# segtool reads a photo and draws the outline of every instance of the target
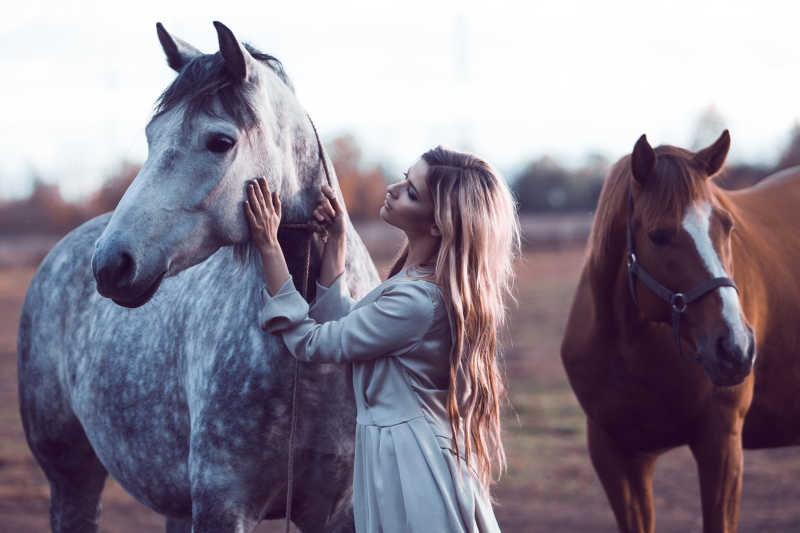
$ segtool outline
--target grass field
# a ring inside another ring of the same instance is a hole
[[[506,360],[510,402],[504,426],[510,469],[495,490],[497,515],[504,532],[616,532],[613,517],[586,453],[584,418],[566,380],[559,356],[559,345],[582,261],[582,249],[570,248],[565,250],[526,253],[518,268],[518,307],[513,310]],[[17,407],[16,374],[16,332],[18,316],[26,288],[33,274],[33,268],[0,269],[0,532],[48,531],[47,509],[49,489],[24,440]],[[745,470],[740,532],[800,532],[800,449],[745,451]],[[701,531],[699,495],[695,466],[686,448],[671,451],[659,461],[655,481],[657,532]],[[103,497],[104,512],[100,531],[125,533],[163,531],[163,519],[126,495],[113,481],[109,481]],[[258,532],[281,531],[276,523],[262,523]]]

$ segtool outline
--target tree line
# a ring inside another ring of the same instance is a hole
[[[58,185],[35,177],[31,194],[26,198],[8,201],[0,200],[0,235],[64,234],[83,222],[100,214],[113,210],[140,169],[140,165],[132,162],[122,162],[104,181],[98,189],[86,197],[75,201],[68,201],[63,198]],[[521,213],[538,213],[589,212],[594,210],[610,162],[603,156],[591,155],[576,169],[567,169],[552,158],[545,156],[530,162],[509,179]],[[335,138],[327,145],[350,216],[355,222],[376,218],[388,183],[392,181],[382,165],[365,163],[361,149],[353,136],[345,134]],[[717,179],[718,184],[727,189],[736,189],[751,185],[775,171],[800,164],[800,124],[791,131],[789,141],[775,165],[761,164],[728,164]],[[701,117],[701,124],[714,122],[709,129],[719,130],[716,116]]]

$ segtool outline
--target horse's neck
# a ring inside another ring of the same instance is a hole
[[[593,313],[599,326],[605,329],[609,328],[624,331],[639,327],[643,321],[640,313],[636,307],[629,289],[626,262],[627,246],[624,228],[625,212],[617,216],[614,222],[615,228],[622,228],[621,231],[614,231],[605,248],[601,250],[592,249],[587,260],[589,288],[592,295],[591,302],[594,307]]]

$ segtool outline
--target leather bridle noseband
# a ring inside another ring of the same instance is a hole
[[[632,229],[633,195],[630,186],[628,192],[627,223],[627,259],[628,284],[634,303],[638,306],[635,282],[637,278],[654,293],[671,306],[672,310],[672,324],[675,341],[679,354],[683,355],[680,340],[680,318],[687,310],[689,304],[699,299],[709,292],[721,287],[732,287],[739,293],[738,288],[732,279],[725,277],[716,277],[703,282],[687,292],[674,292],[664,286],[656,280],[638,263],[635,251]],[[694,360],[700,363],[700,359],[697,354]]]

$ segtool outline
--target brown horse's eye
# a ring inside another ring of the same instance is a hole
[[[210,151],[214,153],[222,153],[226,152],[232,148],[234,144],[234,141],[228,137],[220,135],[211,138],[206,144],[206,148]]]
[[[664,246],[670,243],[674,237],[675,232],[670,230],[661,229],[659,230],[654,230],[649,232],[648,236],[653,245],[658,246]]]
[[[720,216],[720,222],[724,231],[728,233],[733,229],[734,225],[734,221],[730,215],[724,214]]]

